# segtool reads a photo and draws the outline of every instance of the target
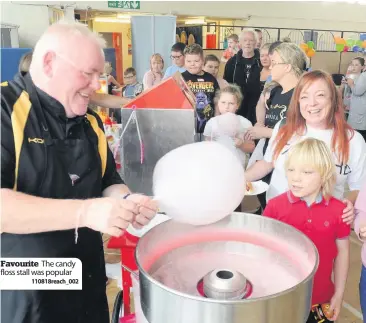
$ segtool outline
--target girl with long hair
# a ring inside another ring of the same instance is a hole
[[[143,78],[143,84],[144,90],[146,90],[154,86],[162,81],[163,77],[164,62],[163,58],[160,54],[156,53],[157,54],[153,54],[150,60],[150,71],[146,72]]]

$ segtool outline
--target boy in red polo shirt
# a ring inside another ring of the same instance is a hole
[[[341,221],[344,207],[343,203],[331,196],[335,182],[335,166],[330,151],[324,142],[310,137],[291,148],[285,165],[289,191],[269,201],[263,215],[292,225],[310,238],[318,249],[319,255],[319,266],[314,278],[312,298],[312,308],[307,323],[335,321],[339,316],[349,268],[349,244],[350,226]],[[332,281],[332,273],[334,269],[334,285]]]

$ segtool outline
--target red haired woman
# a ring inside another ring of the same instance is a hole
[[[292,97],[287,116],[286,124],[282,126],[280,121],[275,127],[265,155],[264,160],[259,161],[246,171],[246,178],[248,182],[259,180],[273,170],[273,174],[267,194],[267,201],[287,191],[288,187],[285,172],[285,162],[289,148],[303,139],[311,137],[324,141],[331,150],[337,170],[337,180],[333,195],[339,199],[343,199],[346,205],[343,216],[345,222],[352,223],[354,216],[353,205],[361,188],[363,183],[366,179],[366,144],[361,135],[350,127],[344,118],[343,102],[330,75],[322,71],[316,70],[305,74],[301,77]],[[344,200],[344,191],[347,182],[350,191]],[[301,190],[306,188],[298,187],[296,189]]]

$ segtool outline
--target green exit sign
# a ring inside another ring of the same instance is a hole
[[[139,10],[140,8],[140,1],[108,1],[108,7],[111,8],[130,9]]]

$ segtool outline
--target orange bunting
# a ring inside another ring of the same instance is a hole
[[[309,48],[307,44],[306,43],[302,43],[301,45],[300,43],[300,48],[304,50],[306,52]]]
[[[306,55],[310,58],[312,58],[315,54],[315,50],[313,49],[309,49],[306,51]]]

